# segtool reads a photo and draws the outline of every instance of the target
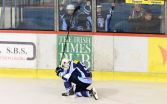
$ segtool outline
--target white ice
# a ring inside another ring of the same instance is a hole
[[[122,81],[97,81],[93,83],[95,87],[98,92],[99,98],[99,100],[95,100],[92,98],[82,98],[84,97],[77,98],[73,96],[67,97],[62,97],[61,94],[64,90],[63,83],[61,80],[45,79],[28,79],[8,78],[0,78],[0,104],[167,104],[167,83],[148,83],[142,82]]]

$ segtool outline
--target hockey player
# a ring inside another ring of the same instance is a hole
[[[57,76],[61,77],[64,81],[64,85],[66,90],[66,93],[62,93],[62,96],[67,96],[74,95],[74,94],[78,97],[89,97],[93,96],[96,100],[98,100],[98,96],[96,91],[95,88],[93,88],[90,90],[87,89],[87,87],[89,87],[92,83],[92,75],[91,73],[86,67],[83,63],[77,60],[74,60],[70,61],[67,59],[63,59],[61,64],[59,68],[58,66],[56,69],[56,72]],[[73,89],[72,83],[75,84],[76,88],[75,86],[75,92]]]

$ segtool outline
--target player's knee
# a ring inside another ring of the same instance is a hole
[[[89,91],[80,91],[82,92],[77,92],[74,94],[78,97],[90,97]]]
[[[78,97],[82,97],[82,96],[81,92],[77,92],[74,94]]]

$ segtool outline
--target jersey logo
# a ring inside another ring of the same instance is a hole
[[[78,64],[80,62],[78,60],[74,60],[73,62],[74,64]]]

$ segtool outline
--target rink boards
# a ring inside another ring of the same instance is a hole
[[[131,80],[150,81],[167,82],[167,37],[163,36],[140,34],[129,34],[107,33],[72,33],[67,44],[65,56],[73,59],[77,59],[81,60],[85,62],[89,68],[93,70],[94,78],[96,80]],[[8,32],[2,32],[0,35],[0,76],[13,77],[19,77],[42,78],[53,78],[57,79],[54,70],[59,63],[62,53],[66,35],[64,33],[50,32],[39,32],[29,33],[21,32],[17,33],[17,32],[12,33]]]

